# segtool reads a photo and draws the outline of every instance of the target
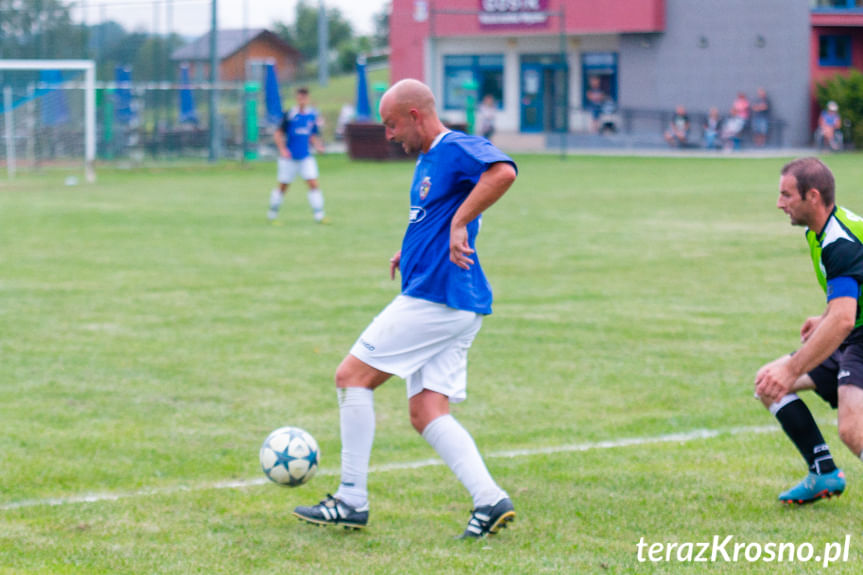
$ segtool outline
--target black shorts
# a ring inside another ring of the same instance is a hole
[[[808,374],[814,382],[816,387],[816,393],[826,401],[835,409],[838,405],[838,387],[842,385],[852,385],[863,388],[863,343],[856,342],[841,345],[833,354]]]

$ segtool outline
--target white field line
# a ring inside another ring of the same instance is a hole
[[[777,424],[772,425],[739,427],[722,430],[702,429],[679,433],[563,445],[492,452],[485,454],[485,458],[519,458],[539,455],[607,449],[662,443],[682,443],[702,439],[708,439],[726,435],[753,434],[778,432],[782,429]],[[92,503],[142,497],[164,495],[213,489],[239,489],[270,483],[266,476],[253,479],[213,482],[187,486],[175,486],[146,489],[130,492],[104,493],[96,493],[65,497],[24,500],[0,505],[0,510],[11,510],[28,507],[65,505],[83,503]],[[444,465],[443,461],[437,458],[409,462],[393,463],[371,466],[370,473],[379,473]],[[338,469],[319,469],[317,475],[334,476],[340,474]]]

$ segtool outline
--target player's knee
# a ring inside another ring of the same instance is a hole
[[[844,419],[840,418],[838,425],[838,434],[843,443],[855,453],[860,453],[861,449],[863,449],[863,441],[861,441],[861,435],[860,424],[853,419]]]
[[[335,383],[337,388],[356,387],[356,377],[347,360],[343,360],[341,364],[338,367],[335,374]]]
[[[417,432],[421,434],[434,417],[426,402],[421,400],[414,400],[409,403],[409,413],[411,424]]]
[[[429,422],[428,419],[420,407],[412,404],[409,409],[411,424],[418,433],[422,434],[422,433]]]

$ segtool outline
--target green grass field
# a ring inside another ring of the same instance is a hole
[[[831,564],[829,573],[860,573],[863,556],[863,465],[839,443],[829,406],[806,396],[850,485],[844,497],[802,508],[782,507],[775,496],[805,475],[804,462],[751,392],[754,372],[765,362],[796,347],[799,324],[824,306],[802,235],[775,206],[780,159],[568,158],[524,156],[515,188],[486,214],[478,250],[496,293],[495,314],[488,318],[471,351],[468,400],[453,411],[474,436],[494,476],[512,495],[519,516],[511,529],[480,543],[453,541],[468,520],[471,499],[445,466],[410,467],[437,456],[409,425],[403,381],[394,378],[376,393],[377,433],[372,459],[370,527],[356,533],[301,524],[288,513],[297,504],[311,504],[337,487],[340,443],[333,372],[360,332],[399,289],[388,277],[388,262],[406,226],[411,163],[352,163],[340,156],[319,159],[331,226],[313,224],[302,184],[292,187],[278,227],[267,225],[264,212],[276,170],[272,164],[100,172],[96,185],[65,186],[57,175],[26,176],[0,190],[0,574],[547,573],[820,573],[820,562],[639,562],[637,543],[703,542],[732,535],[735,542],[813,544],[815,551],[851,535],[848,561]],[[289,423],[308,429],[322,446],[322,471],[309,485],[290,490],[259,481],[258,448],[270,430]],[[863,212],[863,161],[855,154],[827,158],[838,178],[840,204]]]

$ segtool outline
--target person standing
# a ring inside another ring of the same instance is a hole
[[[588,88],[585,95],[588,105],[588,109],[591,114],[591,131],[597,134],[600,130],[600,119],[608,97],[601,85],[601,78],[595,74],[588,77]]]
[[[480,135],[490,141],[495,133],[495,123],[497,111],[497,105],[494,96],[490,94],[486,94],[483,99],[478,108],[479,131]]]
[[[861,287],[863,280],[863,219],[849,210],[835,204],[835,179],[830,169],[817,158],[809,157],[788,162],[782,169],[777,207],[789,215],[792,225],[804,226],[816,277],[826,294],[827,307],[821,315],[807,318],[800,329],[802,345],[796,352],[779,358],[761,367],[755,378],[755,394],[777,419],[808,464],[809,473],[800,483],[779,495],[781,502],[803,504],[843,493],[846,483],[844,473],[837,467],[810,410],[797,394],[803,390],[813,390],[834,408],[838,408],[838,429],[840,438],[856,457],[863,458],[863,319],[860,312]]]
[[[415,430],[432,446],[469,492],[474,502],[471,517],[461,538],[479,538],[499,531],[515,518],[514,506],[507,493],[493,480],[470,433],[450,414],[450,404],[466,399],[467,353],[486,315],[491,313],[492,293],[475,251],[482,213],[501,198],[517,177],[516,163],[485,139],[447,130],[437,115],[434,95],[424,83],[408,78],[393,85],[380,100],[380,112],[388,140],[400,143],[407,153],[419,153],[410,192],[410,216],[401,247],[390,260],[390,278],[401,272],[401,292],[366,328],[337,369],[335,379],[339,401],[342,449],[340,487],[317,505],[296,507],[294,515],[311,523],[359,528],[367,526],[369,514],[367,476],[375,426],[373,392],[394,374],[406,380],[410,419]]]
[[[270,198],[268,217],[269,221],[275,221],[287,190],[297,174],[306,181],[308,188],[307,198],[315,219],[319,223],[327,223],[324,208],[324,198],[318,183],[319,171],[315,157],[311,154],[310,143],[318,153],[324,153],[324,148],[319,136],[317,111],[308,105],[309,93],[308,88],[300,87],[296,92],[297,105],[284,114],[280,124],[274,135],[274,140],[279,152],[277,171],[278,188],[272,190]]]
[[[756,97],[752,103],[751,107],[752,115],[752,132],[753,144],[757,147],[764,147],[766,143],[769,126],[770,108],[770,101],[764,88],[757,88]]]

